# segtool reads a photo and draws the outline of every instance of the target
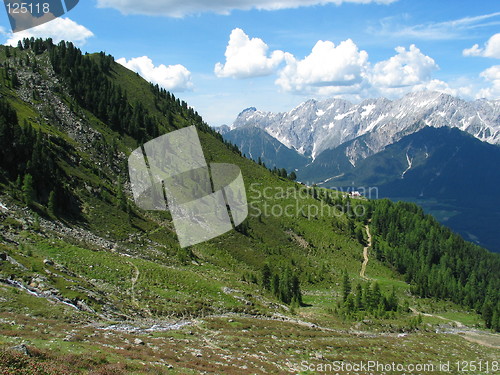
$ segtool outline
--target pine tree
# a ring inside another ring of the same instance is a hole
[[[261,273],[262,279],[262,287],[267,290],[270,290],[271,288],[271,281],[272,275],[271,270],[268,264],[266,263],[262,269],[262,275]]]
[[[56,194],[54,190],[52,190],[49,195],[48,208],[49,215],[54,216],[56,216],[57,207],[56,198]]]
[[[38,231],[40,231],[40,220],[39,215],[35,213],[35,215],[33,225],[33,230]]]
[[[396,294],[395,287],[393,286],[392,292],[387,301],[387,309],[393,311],[397,311],[398,309],[399,302],[397,297]]]
[[[365,283],[363,287],[363,296],[362,301],[363,305],[365,308],[365,310],[370,312],[372,310],[371,307],[372,294],[371,289],[368,283]]]
[[[15,196],[19,199],[21,199],[22,198],[20,194],[19,194],[22,190],[22,182],[21,175],[18,175],[15,184],[15,189],[16,187]]]
[[[348,270],[344,270],[342,286],[343,296],[343,302],[345,302],[351,292],[351,284],[347,271]]]
[[[35,200],[35,192],[33,184],[33,179],[31,175],[29,174],[24,175],[22,190],[23,194],[23,198],[24,202],[28,205],[32,205],[34,198]]]
[[[356,312],[355,303],[352,293],[351,295],[350,293],[344,302],[346,303],[344,303],[347,315],[351,315]]]
[[[292,288],[291,292],[292,296],[292,302],[294,305],[301,306],[302,304],[302,295],[300,287],[300,281],[297,275],[293,275],[292,278],[291,286]]]
[[[370,304],[372,308],[373,309],[377,309],[382,301],[382,294],[380,289],[380,285],[376,282],[372,285],[372,289],[371,298]]]
[[[280,278],[278,274],[277,273],[273,276],[271,285],[272,291],[272,293],[277,297],[279,297],[280,289]]]
[[[361,310],[364,308],[362,298],[363,291],[362,293],[362,288],[361,284],[357,284],[356,288],[355,305],[355,306],[357,310]]]
[[[486,301],[483,305],[482,310],[482,316],[485,321],[485,324],[487,328],[492,328],[493,312],[493,310],[490,301]]]
[[[292,298],[291,277],[290,271],[287,267],[282,273],[280,278],[279,295],[280,300],[285,303],[288,304],[291,302]]]
[[[493,314],[491,324],[491,329],[496,332],[500,332],[500,317],[498,309],[497,308]]]

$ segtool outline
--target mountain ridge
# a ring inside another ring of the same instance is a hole
[[[288,112],[276,113],[258,111],[252,107],[240,113],[231,126],[231,129],[246,126],[256,126],[262,129],[288,147],[295,149],[298,153],[314,158],[327,149],[332,149],[355,138],[368,134],[366,154],[372,154],[381,150],[386,146],[425,126],[443,126],[458,127],[479,139],[494,144],[500,143],[500,100],[478,100],[470,102],[443,93],[422,91],[408,94],[401,98],[393,101],[384,98],[366,99],[358,104],[354,104],[342,99],[327,99],[323,101],[308,100]],[[351,156],[351,162],[355,163],[364,157]]]

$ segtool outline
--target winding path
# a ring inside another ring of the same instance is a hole
[[[369,228],[368,223],[365,227],[367,233],[368,239],[367,247],[366,245],[363,250],[363,255],[364,259],[362,265],[360,273],[360,276],[365,279],[369,279],[365,276],[366,269],[369,259],[368,253],[369,249],[372,245],[372,237]]]
[[[437,318],[445,321],[453,323],[458,328],[464,328],[465,326],[464,324],[458,321],[452,320],[438,315],[426,313],[423,313],[416,310],[415,308],[411,307],[410,310],[411,310],[413,314],[418,315]]]
[[[412,307],[410,309],[414,315],[419,315],[437,318],[450,323],[454,324],[456,328],[452,329],[453,333],[460,335],[464,339],[471,342],[484,346],[492,348],[499,349],[500,347],[500,336],[496,334],[477,329],[471,328],[458,321],[446,318],[442,316],[433,314],[419,312],[419,311]]]

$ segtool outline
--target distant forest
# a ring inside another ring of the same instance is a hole
[[[402,202],[394,203],[388,200],[373,201],[374,208],[371,223],[374,233],[374,248],[377,259],[389,264],[402,274],[412,286],[412,292],[421,297],[432,297],[449,300],[461,305],[472,308],[481,314],[488,328],[500,331],[500,256],[466,241],[437,222],[432,216],[424,214],[423,210],[415,204]]]

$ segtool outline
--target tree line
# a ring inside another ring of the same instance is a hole
[[[492,253],[464,240],[459,236],[437,222],[432,216],[424,214],[423,210],[415,204],[403,202],[394,203],[388,200],[373,201],[372,227],[375,235],[373,247],[377,258],[395,268],[412,285],[411,292],[421,297],[432,297],[448,300],[473,309],[480,313],[485,321],[486,327],[500,331],[500,255]]]

